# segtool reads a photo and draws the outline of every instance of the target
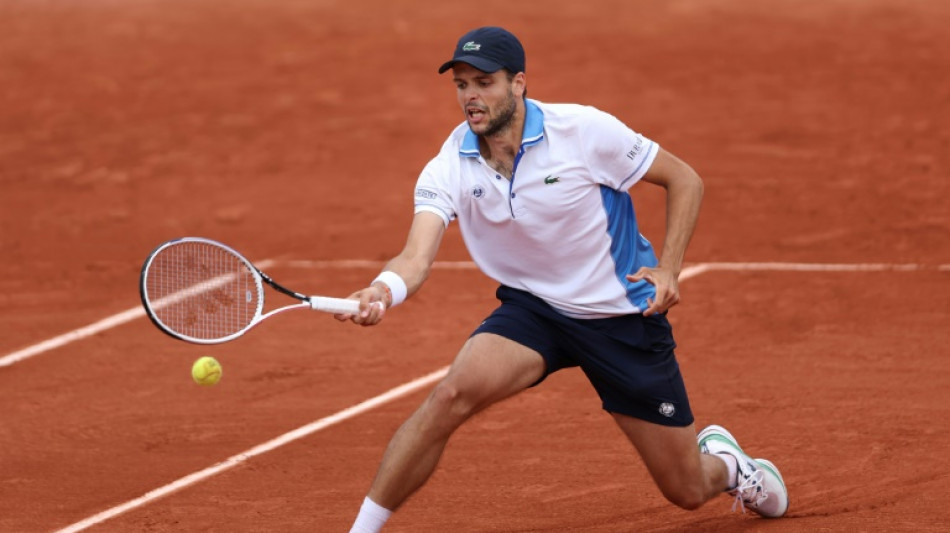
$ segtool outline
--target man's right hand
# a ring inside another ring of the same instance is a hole
[[[349,320],[356,324],[364,326],[370,326],[378,324],[384,316],[386,311],[386,291],[381,287],[374,285],[351,294],[347,299],[355,299],[360,301],[360,309],[358,314],[335,314],[334,317],[340,321],[345,321]]]

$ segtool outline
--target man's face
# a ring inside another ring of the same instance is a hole
[[[464,113],[470,128],[477,135],[490,136],[506,129],[510,124],[517,108],[517,101],[522,97],[524,90],[524,76],[522,72],[509,79],[508,75],[503,69],[489,74],[464,63],[458,62],[453,67],[453,80],[456,85],[458,101]]]

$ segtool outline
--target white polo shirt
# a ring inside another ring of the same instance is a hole
[[[415,213],[429,211],[442,217],[446,225],[457,218],[463,239],[475,263],[487,275],[502,284],[534,294],[567,316],[578,318],[600,318],[642,312],[656,292],[648,282],[629,283],[624,276],[635,272],[642,266],[655,266],[658,262],[651,244],[640,234],[628,189],[648,171],[660,146],[627,127],[615,117],[591,107],[569,104],[549,104],[527,99],[523,138],[510,181],[497,173],[480,156],[477,137],[463,121],[449,136],[438,155],[427,164],[418,180],[415,192]]]

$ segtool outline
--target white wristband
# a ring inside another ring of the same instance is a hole
[[[383,271],[374,279],[372,283],[381,282],[391,289],[392,301],[389,307],[393,307],[401,303],[406,299],[408,292],[407,286],[404,281],[399,275],[392,271]]]

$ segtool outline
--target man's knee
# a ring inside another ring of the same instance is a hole
[[[455,384],[447,380],[443,380],[436,385],[431,393],[428,401],[432,413],[448,422],[455,422],[459,424],[465,420],[471,415],[472,409],[472,402],[468,395],[463,393]]]
[[[661,491],[666,499],[675,505],[685,510],[695,510],[701,507],[707,500],[706,495],[702,487],[689,485],[688,484],[675,487],[661,487]]]

